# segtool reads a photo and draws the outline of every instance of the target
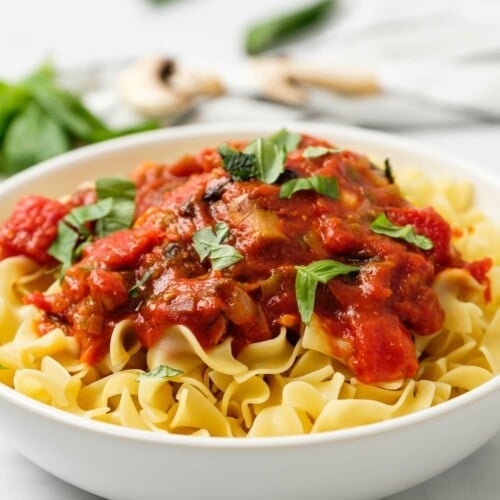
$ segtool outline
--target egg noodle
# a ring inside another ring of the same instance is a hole
[[[80,362],[78,341],[57,328],[42,336],[37,335],[34,323],[40,312],[35,306],[23,304],[22,296],[35,289],[55,290],[59,285],[45,269],[26,257],[9,257],[0,263],[0,381],[31,398],[68,412],[99,421],[139,429],[201,436],[254,437],[304,434],[336,430],[390,419],[434,406],[483,384],[500,373],[500,230],[473,206],[472,186],[464,182],[431,180],[417,171],[398,172],[398,183],[407,199],[417,206],[433,206],[451,225],[454,231],[453,243],[467,261],[489,256],[494,262],[488,275],[491,282],[491,301],[484,301],[485,289],[464,269],[446,269],[437,276],[433,287],[445,312],[444,328],[431,336],[414,338],[420,367],[415,378],[386,384],[369,385],[358,382],[344,365],[330,356],[322,338],[320,325],[314,316],[295,346],[288,342],[284,327],[276,338],[248,345],[234,358],[229,338],[206,353],[191,331],[183,326],[170,326],[159,341],[145,353],[128,320],[119,321],[112,332],[109,353],[93,367]],[[159,377],[144,376],[145,372],[161,365],[177,369],[171,376]]]

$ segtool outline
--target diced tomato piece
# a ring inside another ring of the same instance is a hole
[[[95,261],[103,263],[111,267],[117,268],[134,265],[141,255],[150,249],[158,242],[158,236],[151,232],[141,232],[125,229],[111,234],[104,238],[98,240],[85,248],[82,255],[91,262]]]
[[[69,211],[67,206],[55,200],[35,195],[23,197],[16,205],[11,216],[0,228],[0,260],[12,256],[23,255],[31,258],[41,264],[56,262],[47,252],[56,237],[58,223]]]

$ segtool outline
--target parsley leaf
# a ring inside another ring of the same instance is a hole
[[[374,220],[370,226],[370,229],[375,233],[391,237],[397,239],[401,239],[424,250],[431,250],[433,247],[433,242],[425,236],[417,234],[416,235],[414,227],[410,224],[403,226],[394,225],[387,217],[385,213],[383,213]]]
[[[281,186],[279,197],[282,198],[290,198],[295,193],[302,190],[313,190],[332,199],[339,199],[339,194],[338,185],[336,179],[332,177],[316,176],[305,178],[299,178],[288,181]]]
[[[183,374],[184,372],[180,370],[173,368],[167,365],[160,365],[150,371],[140,374],[137,380],[140,380],[146,378],[161,378],[163,379],[168,378],[172,378]]]
[[[229,236],[229,226],[223,222],[215,223],[215,231],[210,227],[206,227],[196,232],[192,238],[194,247],[199,256],[201,261],[209,258],[213,269],[217,270],[221,270],[243,259],[243,257],[233,246],[221,243]]]
[[[303,157],[307,159],[312,159],[317,158],[323,156],[327,154],[334,154],[341,153],[343,150],[339,148],[331,148],[320,146],[308,146],[303,152]]]
[[[325,284],[333,278],[338,276],[360,271],[361,267],[349,265],[333,260],[326,259],[313,262],[305,266],[296,266],[297,271],[295,285],[296,298],[299,312],[303,323],[309,324],[314,309],[316,289],[319,282]]]

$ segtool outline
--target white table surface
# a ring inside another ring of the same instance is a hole
[[[232,0],[178,0],[163,8],[152,7],[146,0],[44,0],[0,0],[0,77],[19,75],[33,67],[45,56],[52,55],[57,61],[76,65],[97,60],[109,60],[151,53],[168,53],[187,60],[210,60],[217,56],[217,62],[236,63],[242,61],[241,34],[248,20],[292,3],[287,0],[254,0],[247,2]],[[478,451],[450,470],[423,484],[389,498],[393,500],[467,500],[471,499],[492,500],[500,497],[500,434]],[[9,429],[0,429],[0,474],[1,496],[12,500],[36,499],[41,500],[88,500],[98,498],[77,489],[51,476],[29,462],[15,450],[15,443],[9,443]],[[500,135],[500,124],[470,123],[450,128],[399,130],[393,131],[473,161],[481,168],[489,169],[498,174]],[[235,119],[221,102],[207,107],[192,117],[192,121],[215,121],[219,119]],[[278,108],[268,108],[260,104],[254,107],[254,118],[299,118],[292,112]],[[233,107],[238,104],[231,101]]]

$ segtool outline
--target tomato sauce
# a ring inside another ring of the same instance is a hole
[[[452,229],[432,208],[418,209],[405,202],[397,186],[365,157],[347,150],[310,159],[303,158],[304,147],[314,145],[330,146],[327,142],[304,135],[298,149],[287,154],[284,174],[272,185],[256,180],[234,181],[222,167],[221,158],[215,149],[207,149],[195,156],[187,156],[169,166],[145,162],[130,175],[137,186],[136,215],[133,227],[94,241],[84,249],[81,259],[65,273],[60,292],[51,294],[33,293],[25,299],[45,312],[37,324],[41,335],[57,326],[80,342],[84,362],[95,363],[106,353],[113,328],[120,319],[130,319],[145,349],[154,345],[169,325],[181,324],[190,328],[206,350],[230,336],[236,354],[247,344],[273,338],[285,325],[292,343],[304,332],[295,294],[296,267],[327,258],[360,267],[361,272],[337,277],[316,289],[315,316],[328,336],[331,355],[343,361],[358,379],[367,383],[390,381],[415,375],[418,364],[411,334],[428,335],[440,329],[445,315],[431,286],[437,273],[447,267],[465,266],[451,244]],[[67,213],[67,206],[53,202],[32,201],[34,205],[43,204],[48,212],[41,229],[31,218],[21,224],[19,213],[31,214],[31,205],[20,205],[0,230],[0,256],[26,254],[44,265],[52,260],[45,252],[54,237],[58,221]],[[237,249],[244,259],[221,270],[213,270],[208,260],[201,261],[193,246],[193,234],[204,227],[214,227],[216,222],[228,224],[230,234],[225,242]],[[383,212],[396,225],[412,224],[417,232],[433,241],[433,249],[424,251],[414,245],[370,231],[370,223]],[[278,197],[283,180],[318,175],[337,179],[340,199],[333,199],[311,190],[296,192],[289,200]],[[35,243],[28,245],[25,236],[11,240],[8,235],[17,226],[32,232]],[[467,267],[473,276],[485,281],[487,262]],[[84,203],[91,195],[72,197]]]

